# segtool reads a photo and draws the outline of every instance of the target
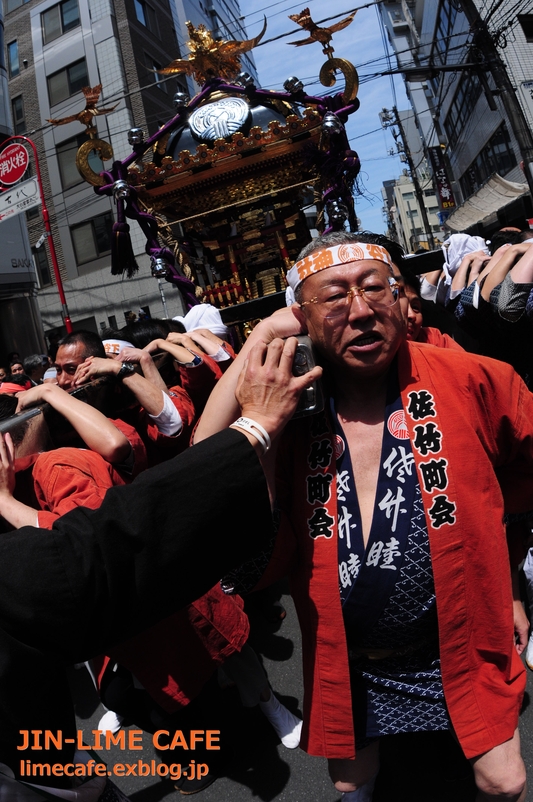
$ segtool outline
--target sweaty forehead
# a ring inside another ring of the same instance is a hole
[[[59,346],[56,356],[55,362],[58,364],[81,364],[85,360],[83,343],[79,342],[68,345]]]

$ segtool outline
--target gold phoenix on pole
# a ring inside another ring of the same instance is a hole
[[[330,45],[333,33],[343,29],[352,23],[356,13],[355,11],[337,23],[328,27],[319,27],[312,19],[308,8],[304,8],[300,13],[288,17],[311,35],[305,39],[288,43],[296,46],[300,46],[318,42],[323,46],[323,53],[328,56],[328,60],[322,65],[319,75],[319,80],[323,86],[330,87],[336,83],[335,73],[340,70],[345,78],[345,88],[343,94],[343,98],[346,103],[353,101],[357,96],[359,85],[358,74],[353,65],[345,59],[333,57],[334,48]]]
[[[112,107],[104,108],[97,108],[96,105],[100,96],[102,88],[101,84],[94,87],[84,87],[82,91],[86,99],[86,106],[81,112],[59,119],[48,119],[47,122],[56,125],[64,125],[72,122],[77,121],[86,126],[87,133],[91,138],[95,138],[96,134],[96,128],[93,124],[93,120],[97,116],[105,115],[110,113],[116,108],[117,104]]]

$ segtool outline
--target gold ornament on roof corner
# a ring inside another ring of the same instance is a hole
[[[82,91],[86,99],[86,106],[81,112],[59,119],[48,119],[47,122],[56,125],[62,125],[77,121],[86,126],[86,132],[91,138],[95,138],[97,132],[96,128],[93,124],[94,117],[109,114],[117,107],[118,103],[112,107],[104,108],[96,108],[96,104],[100,96],[102,89],[102,85],[100,84],[93,87],[83,87]]]
[[[190,21],[186,23],[190,38],[187,44],[190,51],[188,59],[176,59],[164,69],[157,70],[158,74],[164,74],[169,75],[183,73],[193,76],[198,83],[203,84],[210,78],[217,77],[229,80],[237,76],[241,69],[239,56],[251,50],[259,43],[267,28],[267,22],[265,16],[263,28],[258,36],[252,39],[243,41],[229,40],[215,40],[211,32],[202,23],[196,29]]]
[[[318,42],[323,46],[323,53],[328,56],[328,60],[322,67],[319,74],[320,81],[323,86],[330,87],[336,83],[335,72],[340,71],[345,76],[345,88],[343,94],[343,100],[347,103],[353,101],[357,96],[359,85],[358,75],[354,66],[347,59],[333,57],[334,49],[331,45],[332,34],[349,26],[355,17],[356,10],[337,23],[328,27],[319,27],[311,18],[309,8],[305,8],[299,14],[289,15],[289,18],[311,34],[307,39],[287,43],[296,46],[300,46]]]

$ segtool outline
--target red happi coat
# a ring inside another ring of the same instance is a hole
[[[403,405],[425,509],[436,591],[443,686],[451,721],[466,756],[472,758],[513,737],[525,685],[525,671],[514,647],[512,599],[507,545],[502,520],[504,512],[524,512],[533,509],[533,397],[510,365],[491,359],[417,343],[405,343],[399,351],[399,377]],[[313,471],[308,462],[312,447],[334,451],[331,433],[312,434],[313,417],[292,423],[280,453],[279,496],[283,517],[273,556],[261,585],[288,572],[302,630],[304,675],[304,728],[301,746],[311,754],[334,758],[353,758],[355,754],[347,648],[338,585],[337,526],[334,457]],[[306,504],[307,477],[320,473],[333,475],[329,501]],[[312,538],[308,521],[322,505],[332,522],[329,533]]]
[[[109,656],[101,656],[94,661],[97,685],[100,691],[104,673],[110,661],[117,662],[132,672],[155,701],[168,713],[174,713],[186,706],[197,696],[219,665],[236,652],[240,652],[248,638],[250,628],[243,601],[239,596],[226,596],[218,584],[198,599],[169,617],[109,650]]]
[[[463,351],[464,350],[452,337],[447,334],[443,333],[438,329],[433,327],[427,327],[423,326],[420,331],[416,342],[434,345],[440,347]]]

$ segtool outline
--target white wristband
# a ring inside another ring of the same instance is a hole
[[[263,454],[267,453],[271,446],[271,440],[269,434],[262,425],[249,418],[240,416],[231,426],[234,427],[239,428],[253,435],[263,447]]]

